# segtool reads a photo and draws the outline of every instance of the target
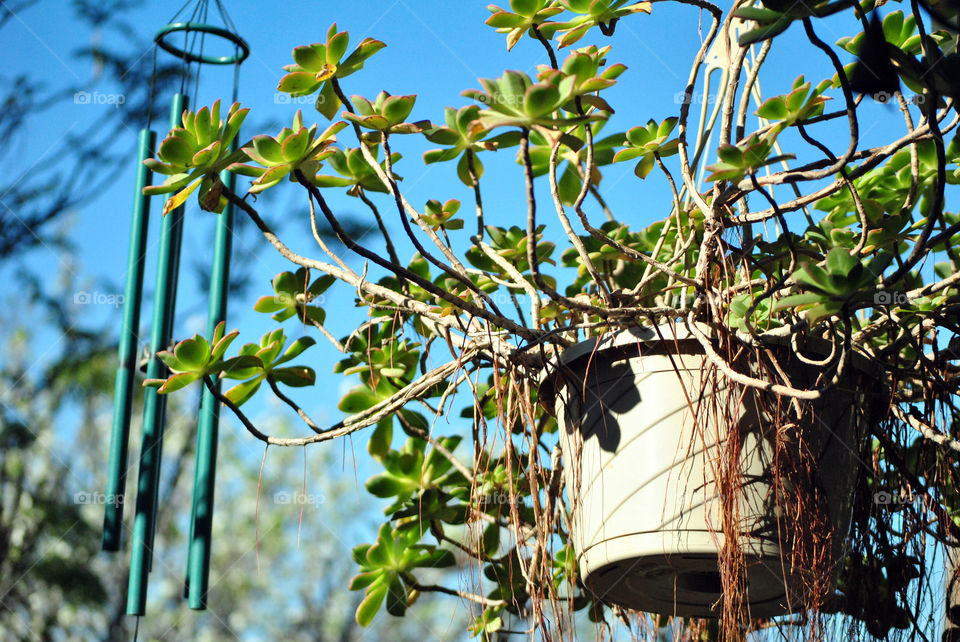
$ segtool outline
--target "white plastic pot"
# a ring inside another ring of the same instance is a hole
[[[746,600],[752,617],[770,617],[790,611],[803,596],[804,568],[792,568],[790,520],[778,519],[790,497],[789,484],[772,482],[773,435],[769,433],[769,403],[789,403],[788,399],[731,383],[711,369],[699,343],[683,328],[637,328],[582,343],[564,352],[541,388],[541,398],[553,404],[558,421],[567,496],[573,507],[572,537],[583,582],[599,598],[634,610],[694,617],[719,617],[723,590],[718,562],[724,541],[720,495],[716,483],[718,462],[729,456],[728,425],[739,426],[738,544],[746,567]],[[857,387],[864,375],[854,370],[855,374],[814,403],[809,425],[800,426],[803,443],[821,465],[813,478],[827,499],[825,511],[833,529],[831,548],[834,567],[842,560],[842,542],[848,530],[852,491],[859,464],[855,453],[865,430],[858,407],[866,401]],[[818,369],[795,362],[789,374],[795,387],[815,385]]]

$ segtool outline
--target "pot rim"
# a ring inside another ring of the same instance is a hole
[[[548,413],[555,416],[555,401],[558,387],[557,380],[563,376],[563,372],[577,372],[576,362],[587,360],[600,354],[618,350],[633,358],[642,358],[646,353],[637,353],[631,350],[643,345],[657,344],[665,346],[672,344],[676,347],[669,353],[685,353],[704,354],[703,348],[684,319],[673,323],[627,327],[585,340],[553,356],[542,370],[538,394],[539,402]],[[880,371],[876,364],[864,354],[854,351],[851,355],[850,363],[856,371],[880,381]],[[816,337],[802,336],[799,344],[808,354],[813,353],[825,359],[832,351],[832,345],[826,340]],[[790,347],[790,335],[771,340],[768,345]],[[702,322],[694,322],[700,332],[709,336],[710,326]]]

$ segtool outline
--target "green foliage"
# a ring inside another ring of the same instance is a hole
[[[498,254],[511,264],[521,273],[527,272],[530,268],[528,257],[528,239],[526,231],[516,226],[512,226],[508,229],[495,226],[486,226],[485,230],[490,239],[489,244]],[[482,270],[507,276],[506,270],[491,259],[479,247],[473,246],[466,253],[466,257],[470,264]],[[545,226],[538,226],[535,235],[537,241],[535,255],[539,263],[556,264],[550,257],[555,249],[555,243],[541,240]]]
[[[272,314],[273,321],[282,322],[294,316],[303,323],[310,322],[322,325],[325,319],[324,309],[310,303],[318,300],[322,302],[322,294],[334,283],[335,279],[328,275],[322,275],[310,284],[308,268],[300,268],[294,273],[286,271],[276,276],[272,282],[274,295],[260,297],[253,307],[257,312]]]
[[[560,6],[567,10],[580,15],[568,21],[556,23],[547,23],[541,30],[550,38],[555,33],[560,48],[571,45],[583,38],[590,29],[596,26],[612,25],[608,29],[612,30],[612,26],[618,20],[631,14],[642,12],[649,14],[651,10],[651,2],[636,2],[628,4],[629,0],[559,0]]]
[[[510,12],[495,5],[488,5],[487,9],[493,14],[486,20],[486,24],[496,29],[497,33],[507,34],[507,47],[508,51],[512,49],[525,33],[530,32],[533,27],[540,25],[553,16],[563,12],[563,7],[554,6],[553,0],[510,0]],[[536,37],[531,33],[531,37]]]
[[[415,517],[409,524],[430,523],[429,513],[423,514],[420,502],[427,491],[439,489],[446,499],[450,499],[451,486],[464,481],[457,471],[450,472],[453,464],[434,447],[426,454],[427,442],[421,438],[409,437],[403,448],[398,451],[390,450],[382,459],[384,472],[370,478],[365,486],[368,491],[376,497],[392,499],[393,503],[386,508],[385,513],[391,517]],[[462,439],[456,436],[439,438],[438,443],[451,453]],[[444,521],[455,524],[463,522],[463,509],[444,516]],[[419,510],[413,510],[401,515],[401,509],[411,508],[411,500]],[[429,498],[436,503],[437,498],[435,494]]]
[[[381,91],[373,102],[361,96],[351,96],[357,113],[344,112],[343,117],[363,128],[374,130],[375,135],[366,135],[364,140],[371,142],[379,141],[381,135],[389,133],[398,134],[407,134],[418,133],[430,125],[428,121],[422,121],[418,123],[408,123],[404,122],[411,112],[416,100],[416,95],[392,96],[385,91]]]
[[[484,636],[485,639],[490,634],[495,633],[503,628],[504,624],[501,616],[503,609],[502,607],[491,607],[483,610],[481,614],[471,623],[468,629],[474,636]]]
[[[173,351],[159,351],[156,356],[165,364],[172,374],[167,379],[146,379],[143,386],[158,387],[159,394],[167,394],[183,388],[205,376],[214,375],[229,371],[245,369],[255,364],[251,359],[245,357],[223,358],[228,347],[239,334],[239,330],[235,330],[224,336],[225,322],[221,322],[217,326],[211,341],[197,334],[192,338],[181,341],[175,345]]]
[[[382,378],[411,379],[416,375],[420,354],[418,350],[419,344],[413,343],[406,339],[397,339],[395,335],[397,327],[388,321],[375,325],[369,325],[366,332],[356,334],[346,340],[349,350],[348,356],[336,364],[333,371],[347,375],[358,374],[364,383],[376,388]]]
[[[520,569],[529,564],[529,559],[521,559],[521,554],[515,547],[505,559],[483,566],[483,576],[495,586],[486,596],[494,600],[503,600],[506,604],[504,610],[513,614],[519,614],[520,606],[530,598],[527,588],[527,583]]]
[[[472,187],[473,183],[469,169],[471,162],[478,181],[483,174],[483,165],[476,153],[480,151],[497,149],[516,145],[520,139],[519,132],[512,131],[487,139],[488,130],[472,125],[479,119],[480,111],[479,106],[471,105],[455,110],[449,107],[445,109],[445,125],[424,130],[424,135],[430,142],[448,147],[444,149],[434,149],[424,152],[423,159],[425,164],[448,161],[459,158],[457,169],[458,176],[465,185]]]
[[[660,260],[668,260],[672,253],[671,248],[678,239],[676,226],[660,221],[638,231],[632,231],[627,224],[616,221],[608,221],[599,228],[602,232],[622,246],[648,255]],[[618,287],[631,288],[641,281],[646,270],[646,266],[592,235],[582,235],[580,240],[596,269]],[[571,247],[565,250],[561,256],[562,266],[577,268],[576,278],[566,290],[567,296],[574,296],[578,293],[592,290],[592,280],[577,250]],[[702,216],[683,212],[679,217],[683,225],[695,229],[694,239],[701,238],[695,227],[702,225]],[[678,262],[674,268],[677,274],[691,275],[695,259],[690,255],[688,262]],[[650,291],[661,291],[666,284],[667,276],[657,275],[650,283]],[[659,243],[659,252],[654,252]]]
[[[739,330],[749,332],[751,327],[761,330],[766,330],[781,324],[781,322],[775,319],[771,314],[773,305],[771,299],[768,297],[757,302],[754,293],[746,293],[734,297],[730,303],[728,315],[728,323]],[[754,308],[751,314],[751,307]],[[790,304],[785,304],[787,308]]]
[[[426,203],[425,210],[424,221],[435,230],[441,229],[452,230],[463,229],[464,223],[462,219],[453,218],[459,209],[461,202],[455,199],[451,199],[442,204],[438,200],[432,199]]]
[[[362,190],[384,193],[389,192],[387,188],[367,161],[359,148],[351,148],[344,151],[336,148],[328,158],[328,164],[339,176],[318,174],[314,179],[315,184],[320,187],[348,187],[347,195],[358,196]],[[379,146],[371,145],[370,152],[374,158],[379,158]],[[397,163],[401,158],[401,154],[394,152],[391,156],[391,163]],[[384,161],[379,163],[381,169],[386,173],[386,165]],[[401,181],[402,177],[394,175],[394,180]]]
[[[754,174],[762,167],[787,159],[793,158],[792,154],[773,157],[769,157],[775,140],[775,134],[762,137],[753,133],[747,140],[738,145],[723,144],[717,151],[719,162],[706,168],[713,171],[705,180],[712,181],[727,181],[738,182],[748,175]]]
[[[447,233],[465,228],[458,198],[425,200],[420,220],[400,193],[383,200],[432,229],[441,254],[420,247],[407,264],[373,258],[358,278],[346,277],[366,318],[336,345],[345,353],[333,371],[354,379],[336,407],[344,413],[369,416],[368,451],[379,467],[364,485],[368,493],[387,502],[377,542],[353,550],[360,570],[350,589],[365,592],[355,618],[366,627],[381,609],[403,616],[422,590],[414,572],[453,564],[453,554],[438,546],[454,543],[484,570],[473,600],[484,605],[469,628],[485,638],[528,616],[531,600],[557,597],[599,623],[607,607],[584,592],[564,511],[570,508],[542,457],[551,447],[541,438],[559,427],[538,403],[536,376],[547,360],[579,338],[688,315],[749,334],[797,328],[822,338],[850,331],[881,355],[894,333],[906,329],[890,394],[921,386],[907,374],[931,340],[910,334],[933,319],[955,329],[956,283],[943,283],[955,270],[958,214],[935,210],[945,168],[947,184],[960,183],[957,140],[941,151],[926,128],[888,148],[859,148],[832,183],[828,172],[807,178],[838,159],[832,152],[784,173],[770,170],[762,189],[752,180],[762,169],[795,156],[773,154],[778,145],[797,142],[796,131],[816,154],[819,124],[844,113],[824,114],[834,83],[797,77],[789,91],[760,102],[756,132],[726,118],[723,126],[738,144],[720,144],[703,193],[696,176],[711,150],[690,139],[689,100],[674,114],[601,138],[613,107],[607,100],[626,66],[606,63],[611,47],[592,44],[571,51],[560,65],[548,42],[550,66],[538,66],[535,80],[522,71],[507,71],[462,94],[480,104],[445,109],[443,124],[410,121],[416,95],[353,97],[343,118],[354,126],[360,148],[337,148],[338,122],[318,136],[316,124],[305,129],[300,112],[278,136],[256,136],[243,150],[259,167],[234,162],[229,169],[257,177],[250,192],[262,192],[298,170],[322,190],[342,187],[368,204],[389,191],[373,162],[386,175],[401,155],[380,162],[379,149],[391,134],[420,134],[435,147],[423,153],[424,164],[456,161],[457,175],[475,201],[483,229],[475,238]],[[162,356],[174,374],[158,383],[165,393],[212,374],[242,381],[225,394],[240,406],[266,382],[305,387],[316,380],[311,368],[285,365],[314,343],[306,336],[288,348],[279,328],[242,348],[235,361],[223,360],[222,330],[212,343],[195,336]],[[506,36],[509,50],[526,34],[543,45],[548,38],[570,47],[593,30],[610,36],[621,18],[651,9],[649,3],[620,0],[511,0],[508,10],[491,5],[487,24]],[[845,571],[845,614],[864,619],[877,636],[903,625],[903,594],[915,579],[912,560],[884,551],[875,559],[855,560]],[[324,43],[297,48],[280,88],[296,96],[319,92],[317,108],[331,119],[339,108],[340,82],[383,44],[368,39],[346,60],[347,36],[333,28]],[[597,223],[588,195],[611,220],[615,215],[600,196],[601,168],[630,160],[641,180],[659,163],[675,192],[668,214],[637,226],[632,218]],[[490,153],[520,144],[529,216],[537,216],[532,240],[514,211],[485,211],[480,184]],[[334,278],[315,279],[304,268],[275,276],[272,295],[257,300],[256,311],[321,327],[325,320],[321,297]],[[795,22],[853,8],[843,0],[799,4],[767,0],[737,10],[736,15],[752,22],[742,44],[775,37]],[[953,74],[948,52],[930,82],[915,79],[924,66],[913,21],[894,11],[881,26],[898,73],[924,91],[936,90]],[[539,179],[554,170],[556,207],[571,242],[559,248],[543,223]],[[782,207],[774,203],[786,186],[816,181],[817,188]],[[955,516],[959,501],[955,482],[940,474],[936,489]],[[923,234],[942,258],[926,263],[907,254]],[[468,393],[460,427],[445,427],[456,394]],[[852,583],[876,586],[881,614],[857,594]],[[907,300],[886,300],[929,283],[931,269],[942,284]],[[840,41],[849,52],[864,56],[866,35]],[[574,206],[585,234],[570,229],[564,207]],[[468,435],[473,450],[461,460],[453,453]],[[445,375],[434,377],[437,355],[445,350]],[[383,253],[379,239],[366,247],[365,259]],[[877,488],[894,487],[900,481],[877,474]],[[541,268],[553,273],[532,275],[531,250]],[[420,543],[428,529],[439,545]],[[802,235],[788,228],[805,219]],[[683,163],[666,161],[684,150]],[[321,161],[334,171],[319,175]],[[337,274],[352,273],[345,260]]]
[[[792,308],[805,311],[807,320],[812,325],[823,318],[835,315],[846,309],[849,315],[849,306],[858,301],[873,301],[874,291],[872,287],[892,260],[892,255],[884,253],[876,256],[866,263],[843,248],[837,246],[828,253],[823,267],[811,262],[801,265],[792,276],[804,292],[783,297],[774,309]]]
[[[627,69],[625,65],[617,63],[601,71],[606,64],[606,57],[610,50],[610,46],[599,48],[594,44],[571,52],[558,71],[546,65],[540,65],[537,77],[539,82],[558,87],[562,91],[566,83],[573,83],[572,98],[578,98],[581,105],[587,105],[604,112],[613,113],[613,109],[605,100],[595,93],[614,86],[618,77]],[[575,104],[569,102],[562,107],[568,112],[577,113],[580,108]]]
[[[397,325],[390,321],[367,325],[365,332],[355,334],[343,340],[348,349],[348,356],[334,365],[334,372],[350,375],[357,374],[362,382],[350,390],[341,398],[337,408],[348,413],[356,413],[364,411],[389,398],[417,376],[420,357],[419,344],[396,338]],[[368,450],[375,458],[382,459],[388,452],[392,441],[394,418],[390,416],[379,422],[368,444]],[[421,414],[406,410],[401,410],[398,417],[405,431],[410,425],[418,429],[418,436],[429,432],[429,425]],[[443,391],[438,387],[437,394]]]
[[[287,175],[291,181],[295,181],[294,172],[299,170],[308,179],[313,179],[321,166],[321,161],[335,153],[330,147],[336,140],[335,134],[347,125],[342,122],[334,123],[318,136],[316,134],[317,124],[305,129],[303,125],[302,114],[299,109],[294,118],[292,128],[284,128],[275,138],[267,135],[254,136],[250,145],[243,147],[243,151],[262,167],[256,167],[245,164],[233,164],[229,169],[238,173],[256,177],[250,189],[250,193],[258,193],[279,183]]]
[[[811,82],[804,82],[804,77],[800,76],[795,80],[792,91],[788,94],[767,99],[757,110],[757,115],[766,119],[780,122],[778,127],[780,131],[796,122],[822,115],[824,103],[829,99],[820,95],[829,85],[829,81],[824,81],[810,94]]]
[[[277,89],[296,97],[309,95],[320,90],[316,103],[316,109],[329,120],[333,119],[342,104],[334,89],[335,80],[344,78],[361,69],[368,58],[387,45],[380,41],[366,37],[347,58],[343,59],[349,45],[349,36],[347,32],[337,32],[336,22],[328,30],[326,43],[316,43],[306,46],[296,47],[293,51],[294,64],[285,66],[284,70],[288,72],[279,82]]]
[[[635,127],[629,130],[626,135],[627,148],[617,152],[612,162],[622,162],[640,158],[634,170],[637,177],[643,179],[647,177],[654,166],[656,157],[669,157],[677,152],[678,139],[667,140],[677,124],[677,118],[671,117],[658,124],[652,119],[643,127]]]
[[[455,557],[449,550],[418,543],[421,535],[416,529],[394,530],[387,523],[380,527],[376,543],[364,544],[353,549],[353,557],[361,571],[350,583],[350,590],[363,590],[365,595],[357,609],[356,618],[360,626],[368,627],[385,601],[388,613],[397,616],[404,615],[408,606],[416,597],[416,593],[410,589],[414,582],[412,572],[420,568],[443,568],[455,565]]]
[[[915,55],[922,53],[921,37],[916,32],[916,22],[914,16],[910,15],[905,18],[903,11],[897,10],[886,15],[882,22],[882,28],[886,41],[908,54]],[[854,55],[860,55],[864,40],[865,34],[861,33],[853,37],[841,37],[836,44]]]
[[[922,95],[932,87],[942,94],[955,96],[957,84],[960,79],[960,58],[955,51],[955,35],[943,30],[930,32],[930,45],[937,63],[931,66],[925,58],[920,35],[917,31],[916,19],[912,14],[905,17],[903,11],[889,12],[878,25],[877,39],[882,35],[886,46],[875,61],[866,61],[866,64],[889,69],[894,83],[898,78],[911,90]],[[870,48],[867,44],[869,31],[852,36],[838,39],[836,45],[861,58],[860,64],[864,64],[863,55],[869,54]],[[892,99],[891,95],[877,97],[884,101]],[[857,72],[855,67],[851,76]]]
[[[314,385],[316,379],[314,369],[304,366],[282,366],[286,363],[296,358],[316,342],[313,338],[307,336],[296,339],[284,352],[287,340],[282,328],[263,334],[260,344],[248,343],[241,348],[238,359],[244,359],[240,363],[222,371],[222,377],[243,381],[227,391],[224,396],[239,407],[256,393],[263,381],[283,384],[293,387],[302,387]]]
[[[572,101],[578,95],[577,76],[558,72],[550,75],[549,82],[534,83],[527,74],[519,71],[507,71],[498,79],[480,78],[483,90],[466,90],[461,94],[488,107],[479,112],[477,119],[470,127],[482,131],[502,127],[516,127],[529,128],[536,126],[551,128],[574,124],[586,118],[592,119],[601,118],[597,115],[560,117],[555,113]]]
[[[890,234],[899,234],[910,218],[910,212],[901,211],[912,188],[911,153],[909,149],[903,149],[894,154],[882,165],[870,170],[854,180],[854,185],[863,202],[876,204],[867,206],[866,213],[877,224]],[[931,201],[937,168],[936,150],[933,141],[919,141],[916,146],[918,161],[918,186],[920,198],[918,202],[923,216],[918,219],[923,221]],[[834,215],[841,213],[855,213],[857,209],[849,190],[843,190],[815,202],[816,208]],[[956,184],[957,180],[948,169],[957,164],[957,140],[955,137],[946,148],[947,172],[947,184]],[[906,230],[900,240],[907,239],[907,233],[914,230]],[[882,211],[879,215],[876,206]],[[946,211],[945,216],[952,216]]]
[[[814,2],[798,3],[787,0],[764,0],[761,6],[740,6],[732,15],[743,20],[753,21],[756,27],[740,35],[739,44],[744,46],[774,37],[785,31],[794,21],[809,17],[825,17],[851,7],[847,0],[821,0]],[[866,0],[865,5],[872,0]]]
[[[568,133],[560,133],[552,136],[542,130],[531,131],[529,152],[533,176],[538,177],[548,173],[550,159],[554,144],[560,144],[560,151],[558,157],[558,194],[563,204],[572,206],[582,191],[583,183],[577,168],[585,165],[587,156],[586,133],[587,124],[580,123]],[[597,138],[606,121],[599,120],[588,123],[593,141],[593,154],[594,170],[591,175],[591,185],[597,187],[602,179],[600,168],[611,164],[614,160],[614,149],[624,144],[625,136],[621,134],[616,134],[599,139]],[[523,162],[518,157],[518,163]]]
[[[182,117],[182,127],[173,128],[159,146],[156,159],[148,159],[143,162],[153,171],[169,177],[160,185],[144,187],[144,193],[150,195],[177,192],[164,205],[164,215],[180,206],[198,187],[201,208],[208,211],[221,212],[228,202],[222,194],[223,185],[219,177],[219,172],[246,159],[245,152],[231,152],[231,146],[249,109],[241,109],[238,102],[231,106],[226,121],[220,121],[220,101],[216,100],[212,108],[204,107],[196,112],[184,111]]]

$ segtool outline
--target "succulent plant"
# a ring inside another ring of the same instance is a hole
[[[461,94],[477,103],[444,109],[443,122],[411,121],[416,95],[347,96],[340,83],[384,45],[369,38],[347,57],[348,35],[331,27],[325,42],[296,48],[279,89],[298,97],[319,92],[316,109],[328,118],[347,112],[322,133],[299,113],[277,136],[255,136],[233,159],[224,151],[245,110],[232,109],[226,128],[203,109],[171,133],[150,165],[174,177],[153,192],[176,192],[171,208],[197,188],[210,210],[222,205],[216,175],[223,169],[254,176],[253,194],[303,175],[311,185],[303,196],[336,222],[343,202],[323,201],[340,187],[370,210],[369,233],[341,235],[346,251],[320,243],[333,262],[292,254],[255,214],[253,198],[243,208],[282,254],[300,267],[279,273],[253,308],[282,324],[291,318],[324,336],[341,357],[332,370],[352,380],[333,400],[346,417],[323,430],[276,387],[315,384],[313,369],[287,365],[314,342],[306,336],[290,345],[278,328],[226,360],[222,326],[211,342],[196,336],[161,354],[171,376],[148,382],[168,392],[213,375],[240,380],[225,396],[236,407],[268,387],[314,431],[301,439],[263,435],[233,406],[251,434],[269,444],[305,445],[368,428],[366,448],[379,467],[365,488],[385,501],[387,518],[374,543],[354,549],[360,571],[350,588],[365,592],[355,617],[366,626],[381,607],[402,615],[420,592],[454,593],[481,606],[469,630],[486,638],[519,621],[536,637],[553,635],[542,601],[571,622],[581,608],[596,622],[614,615],[578,575],[574,487],[562,485],[559,471],[576,460],[552,448],[561,426],[541,402],[540,377],[570,345],[621,330],[674,323],[688,325],[691,348],[710,363],[699,380],[712,399],[742,385],[779,397],[763,411],[770,435],[789,447],[806,442],[807,423],[779,420],[813,411],[808,401],[844,382],[850,358],[869,361],[884,390],[872,441],[862,441],[862,479],[847,513],[855,516],[840,585],[821,602],[799,601],[801,609],[836,608],[854,629],[880,637],[922,619],[909,605],[923,592],[905,550],[960,537],[960,493],[955,472],[960,424],[956,411],[960,322],[958,267],[960,216],[948,206],[960,181],[960,139],[956,135],[956,38],[931,26],[921,35],[925,13],[894,11],[880,21],[874,2],[759,0],[733,10],[746,26],[703,4],[704,36],[689,75],[681,77],[672,106],[652,120],[615,101],[626,66],[609,63],[611,46],[573,46],[585,36],[608,36],[631,14],[650,13],[650,3],[625,0],[510,0],[508,9],[490,5],[488,23],[514,48],[521,39],[538,51],[536,76],[513,70]],[[773,38],[800,21],[810,42],[796,44],[833,63],[825,79],[775,76],[786,91],[759,99],[759,55],[706,56],[713,45]],[[393,134],[422,134],[428,144],[424,164],[455,161],[478,233],[469,237],[456,191],[392,186],[398,152],[383,160],[380,149],[423,143],[418,136],[393,138]],[[856,78],[878,54],[893,86],[915,90],[884,113],[860,97]],[[339,339],[330,333],[321,297],[336,278],[360,312]],[[818,18],[843,10],[858,33],[836,44],[859,59],[846,67],[815,34]],[[455,590],[420,582],[433,568],[451,565],[455,553],[484,571],[477,584]],[[926,491],[923,505],[884,507],[868,496],[907,485]],[[788,620],[752,620],[724,612],[728,637],[786,624]],[[776,364],[782,355],[806,363],[818,382],[799,381]],[[491,170],[496,159],[520,172],[512,184]],[[335,136],[349,123],[354,147],[337,148]],[[809,530],[793,541],[827,542],[827,533]],[[705,80],[716,65],[728,74],[718,87]],[[784,470],[789,484],[813,467]],[[622,118],[632,119],[626,131],[611,129]],[[712,102],[691,100],[701,88]],[[813,347],[833,345],[829,359]],[[558,63],[557,41],[569,54]],[[678,618],[675,631],[693,632]]]
[[[612,46],[599,48],[594,44],[571,52],[558,70],[545,65],[539,66],[537,75],[538,81],[559,87],[568,78],[573,78],[573,88],[571,94],[572,98],[580,98],[580,103],[593,106],[597,109],[610,113],[615,111],[605,100],[595,93],[611,87],[616,84],[616,79],[628,68],[619,62],[601,70],[606,64],[606,57]],[[578,110],[572,103],[564,105],[565,110],[573,113]]]
[[[295,182],[294,172],[298,170],[308,179],[313,179],[321,166],[321,161],[333,154],[335,150],[330,146],[337,141],[335,134],[347,125],[342,122],[333,123],[317,137],[317,123],[307,128],[303,125],[302,113],[299,109],[293,119],[292,128],[285,128],[275,137],[264,135],[255,136],[249,145],[242,148],[243,152],[261,167],[238,163],[231,165],[229,169],[238,173],[256,177],[250,189],[250,193],[257,193],[276,185],[285,177]]]
[[[191,338],[178,342],[171,351],[159,351],[156,356],[168,367],[171,373],[166,379],[148,379],[143,382],[145,387],[157,387],[160,394],[166,394],[180,389],[207,375],[218,375],[226,371],[254,366],[256,362],[246,357],[235,357],[224,360],[224,356],[230,344],[239,334],[239,329],[224,335],[225,323],[221,322],[217,326],[210,341],[198,334]]]
[[[379,142],[381,134],[407,134],[418,133],[431,126],[428,120],[415,123],[404,122],[411,112],[416,101],[416,95],[393,96],[385,91],[381,91],[373,102],[359,95],[351,96],[356,112],[343,112],[342,117],[362,127],[374,131],[364,136],[364,140],[370,142]]]
[[[559,0],[558,5],[566,10],[580,15],[566,22],[554,23],[546,23],[541,30],[549,37],[555,34],[560,48],[571,45],[580,40],[591,28],[598,26],[606,32],[612,34],[613,25],[620,19],[631,14],[642,12],[649,14],[651,10],[651,2],[641,2],[629,3],[629,0]]]
[[[707,181],[721,181],[726,180],[736,183],[748,175],[754,174],[761,168],[779,161],[793,158],[793,155],[780,155],[770,158],[770,153],[773,149],[776,136],[776,130],[772,130],[766,135],[752,134],[749,138],[737,145],[723,144],[717,151],[719,162],[706,167],[713,172],[707,177]]]
[[[455,199],[451,199],[441,204],[439,200],[431,199],[426,204],[425,208],[424,221],[434,229],[444,229],[451,230],[462,229],[464,225],[464,220],[453,218],[459,209],[460,205],[460,201]]]
[[[263,335],[260,344],[248,343],[241,348],[239,356],[247,360],[239,366],[223,370],[223,377],[243,381],[226,391],[225,397],[239,407],[255,394],[263,382],[280,383],[293,387],[301,387],[313,385],[316,379],[315,370],[305,366],[284,366],[284,364],[297,357],[308,348],[315,344],[315,340],[307,336],[298,338],[284,351],[287,339],[282,329],[278,328]]]
[[[488,5],[487,9],[493,14],[486,21],[487,25],[495,28],[497,32],[507,34],[507,50],[511,50],[522,37],[534,27],[543,23],[550,18],[563,12],[563,7],[556,6],[553,0],[510,0],[511,12],[494,5]]]
[[[811,94],[811,82],[804,82],[804,76],[800,76],[795,80],[792,91],[785,95],[775,96],[765,100],[757,110],[757,115],[768,120],[779,121],[776,127],[780,130],[801,121],[822,115],[824,106],[829,99],[821,95],[830,84],[829,81],[823,81]]]
[[[630,129],[626,135],[626,148],[618,152],[614,157],[613,162],[621,162],[640,158],[635,168],[635,174],[642,179],[646,178],[654,166],[656,157],[667,157],[677,153],[678,139],[667,140],[677,124],[677,118],[671,117],[658,124],[652,119],[644,126],[638,126]]]
[[[328,166],[335,170],[338,176],[330,175],[317,175],[314,179],[315,184],[321,187],[348,187],[348,195],[357,196],[362,190],[385,193],[389,191],[369,164],[359,148],[352,148],[345,150],[335,149],[328,159]],[[379,156],[379,146],[373,145],[369,150],[375,159]],[[391,156],[391,163],[397,163],[402,157],[400,153],[394,152]],[[380,165],[381,169],[386,171],[386,164],[384,160]],[[401,182],[402,178],[394,174],[393,179]]]
[[[417,543],[421,536],[417,530],[395,530],[385,523],[380,529],[376,543],[362,545],[353,549],[353,557],[360,568],[360,573],[351,581],[350,590],[365,590],[365,596],[357,609],[357,622],[363,626],[368,626],[385,601],[387,611],[393,615],[403,615],[417,593],[409,586],[410,572],[418,568],[442,568],[452,566],[457,562],[449,550]]]
[[[164,205],[164,215],[178,207],[199,187],[199,201],[202,209],[221,213],[227,202],[222,193],[223,186],[218,173],[247,158],[243,151],[233,151],[231,147],[249,110],[235,103],[230,108],[226,121],[220,121],[220,101],[216,100],[212,108],[204,107],[196,112],[184,111],[182,115],[182,127],[173,128],[159,146],[156,159],[147,159],[144,163],[154,172],[168,176],[162,185],[144,187],[144,193],[150,195],[177,192]]]
[[[322,294],[336,281],[330,275],[324,275],[310,283],[309,272],[306,268],[300,268],[294,273],[287,271],[278,274],[272,281],[274,295],[261,297],[254,305],[254,309],[259,312],[271,314],[274,321],[282,322],[294,316],[302,322],[311,321],[318,324],[324,324],[325,312],[320,306],[310,304],[318,301],[322,303]]]
[[[445,125],[432,127],[424,131],[424,135],[432,143],[448,146],[444,149],[433,149],[423,153],[424,164],[449,161],[458,158],[457,175],[466,186],[473,186],[473,180],[470,174],[470,167],[472,163],[474,174],[478,180],[483,174],[483,165],[476,152],[491,151],[515,145],[520,141],[519,133],[515,131],[506,132],[494,137],[487,138],[488,130],[471,125],[480,118],[480,107],[476,105],[469,105],[456,110],[449,107],[445,108]]]
[[[550,76],[551,83],[535,83],[523,72],[507,70],[499,79],[480,79],[483,90],[466,90],[461,94],[488,107],[478,112],[478,118],[470,127],[482,131],[502,127],[515,127],[530,128],[536,126],[551,128],[574,124],[586,118],[578,116],[562,117],[555,113],[575,98],[577,90],[577,76],[564,74]]]
[[[368,58],[387,45],[380,41],[366,37],[346,59],[341,60],[346,52],[349,44],[349,36],[347,32],[337,32],[337,27],[335,22],[329,29],[326,42],[297,47],[293,51],[294,64],[285,66],[284,70],[288,72],[279,82],[278,90],[296,96],[306,96],[320,90],[316,103],[316,110],[332,121],[342,104],[334,89],[333,80],[344,78],[361,69]]]

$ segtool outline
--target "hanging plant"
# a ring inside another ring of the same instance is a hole
[[[932,566],[960,540],[960,422],[956,409],[960,367],[960,218],[948,206],[960,173],[956,102],[946,85],[955,35],[938,31],[923,14],[889,16],[881,23],[886,45],[868,47],[876,8],[832,1],[803,6],[769,2],[736,8],[742,29],[710,3],[695,3],[709,20],[680,103],[659,114],[641,114],[610,88],[624,86],[629,49],[589,44],[558,61],[555,46],[622,35],[621,19],[642,30],[649,3],[510,0],[509,9],[491,6],[487,24],[506,36],[508,50],[527,35],[550,60],[534,74],[512,70],[462,93],[477,104],[447,108],[436,123],[418,118],[416,96],[371,92],[349,98],[340,84],[384,44],[368,38],[346,59],[348,35],[331,26],[326,43],[298,47],[279,88],[296,96],[319,92],[317,111],[335,123],[322,132],[299,112],[278,136],[257,136],[233,155],[225,152],[245,110],[232,109],[226,125],[217,124],[217,106],[202,109],[169,134],[151,167],[174,175],[151,193],[176,192],[177,204],[221,169],[254,176],[249,193],[296,186],[314,218],[322,215],[343,246],[339,255],[319,238],[317,259],[292,250],[242,192],[211,184],[199,195],[206,210],[233,204],[298,271],[280,273],[254,308],[310,333],[288,347],[280,326],[230,358],[223,350],[235,334],[189,339],[162,357],[171,369],[163,393],[200,379],[256,439],[276,446],[306,446],[368,429],[368,452],[381,470],[367,482],[367,491],[388,503],[376,541],[353,550],[359,573],[349,588],[363,593],[356,620],[410,614],[422,592],[455,596],[472,608],[471,633],[484,639],[517,629],[544,638],[571,637],[576,612],[609,631],[618,618],[638,637],[670,626],[679,639],[742,639],[772,628],[785,638],[822,639],[832,627],[858,637],[911,639],[929,633]],[[748,104],[764,75],[742,50],[754,43],[776,49],[793,23],[806,53],[830,62],[833,77],[795,80],[786,93]],[[827,15],[850,33],[838,46],[884,58],[916,96],[892,95],[900,111],[878,111],[821,33]],[[357,378],[338,403],[346,417],[324,428],[278,387],[314,385],[325,358],[314,348],[311,367],[286,365],[314,343],[314,332],[326,341],[334,372]],[[401,186],[396,146],[421,135],[434,147],[422,155],[424,164],[458,161],[448,193],[412,203]],[[263,434],[239,406],[272,391],[313,431],[298,439]],[[709,51],[728,74],[718,96],[718,141],[694,129],[690,107]],[[485,168],[496,162],[521,167],[515,207],[488,208]],[[361,323],[340,339],[327,330],[323,292],[354,297]],[[333,200],[344,194],[358,198],[376,223],[376,231],[357,240],[342,225]],[[607,199],[604,177],[628,161],[634,202]],[[881,145],[867,146],[860,138],[863,122],[890,117]],[[645,222],[647,191],[658,187],[671,193],[671,205]],[[242,380],[225,394],[212,384],[215,376]],[[433,571],[457,565],[458,576]]]

